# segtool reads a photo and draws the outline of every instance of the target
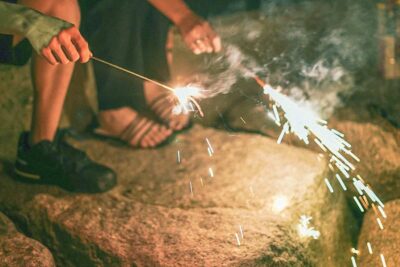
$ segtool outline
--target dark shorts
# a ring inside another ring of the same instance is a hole
[[[94,2],[86,0],[81,0],[82,23],[81,28],[82,33],[88,41],[93,54],[98,57],[151,78],[164,82],[169,80],[170,76],[166,53],[166,43],[168,31],[170,25],[170,21],[145,0],[103,0],[98,0]],[[93,62],[98,92],[99,107],[101,110],[112,109],[128,106],[139,110],[146,107],[143,91],[143,81],[125,73],[116,70],[98,62]]]
[[[0,63],[2,64],[21,65],[25,65],[28,61],[31,56],[32,52],[32,48],[29,42],[25,39],[13,48],[12,42],[13,36],[9,35],[0,34]],[[16,3],[16,0],[0,0],[0,1],[12,3]]]
[[[8,64],[21,66],[26,64],[29,60],[31,56],[32,52],[32,48],[29,42],[25,39],[16,46],[14,48],[12,45],[12,36],[8,35],[0,35],[0,64]]]

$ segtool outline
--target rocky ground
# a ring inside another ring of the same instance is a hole
[[[80,65],[72,84],[62,126],[73,125],[71,143],[86,150],[93,158],[114,168],[119,174],[119,184],[113,191],[99,195],[84,195],[72,194],[53,187],[21,184],[11,179],[17,134],[28,127],[32,97],[28,66],[21,68],[0,66],[0,116],[2,120],[0,128],[0,209],[10,220],[0,214],[0,265],[10,266],[9,262],[30,262],[36,251],[43,251],[43,261],[53,265],[52,258],[44,246],[48,248],[58,266],[351,266],[350,256],[354,256],[360,266],[379,265],[383,254],[388,266],[399,265],[398,200],[400,196],[400,151],[399,82],[382,80],[376,70],[375,49],[371,36],[366,34],[360,19],[375,16],[351,3],[340,19],[330,16],[341,6],[295,4],[292,8],[270,7],[267,17],[253,14],[240,14],[213,21],[228,46],[221,56],[192,57],[180,43],[176,43],[173,72],[177,82],[194,78],[221,93],[201,101],[206,117],[195,118],[196,126],[178,135],[172,143],[156,150],[133,150],[120,145],[80,134],[91,121],[95,112],[95,97],[91,68]],[[357,169],[385,203],[386,218],[381,217],[385,229],[380,231],[372,208],[363,218],[349,195],[337,190],[331,195],[322,180],[331,175],[325,161],[320,159],[318,147],[305,147],[293,137],[284,137],[285,144],[277,145],[275,140],[281,131],[267,117],[258,85],[246,76],[251,68],[265,78],[260,68],[271,72],[266,78],[277,87],[287,81],[288,94],[315,107],[322,106],[321,114],[329,120],[329,126],[343,132],[361,161]],[[320,238],[301,237],[297,229],[301,215],[312,216],[311,225],[320,232]],[[327,69],[318,67],[317,76],[297,77],[293,73],[309,73],[305,66],[313,66],[322,58]],[[8,245],[13,238],[25,241],[30,250]],[[210,140],[216,152],[212,157],[208,156],[205,138]],[[339,80],[334,80],[339,69],[344,73]],[[372,245],[372,255],[366,248],[367,241]],[[293,71],[288,71],[285,61],[289,61]],[[181,152],[181,162],[177,163],[177,151]],[[11,225],[10,219],[17,226],[19,232]],[[350,251],[357,247],[359,255]],[[214,177],[210,177],[209,168],[213,170]],[[245,28],[246,36],[239,34]]]
[[[119,173],[119,185],[109,193],[94,196],[69,194],[52,187],[18,184],[3,174],[1,181],[0,207],[32,236],[50,248],[58,264],[62,266],[90,265],[113,266],[132,264],[143,266],[237,266],[241,265],[282,266],[311,266],[316,265],[335,266],[346,261],[339,251],[352,246],[351,234],[353,229],[344,225],[355,225],[355,220],[352,216],[341,193],[329,194],[321,179],[326,173],[326,164],[318,162],[316,154],[302,149],[276,144],[273,140],[260,136],[245,134],[232,134],[196,126],[188,132],[178,136],[174,143],[156,150],[134,150],[95,140],[75,141],[74,144],[88,151],[97,160],[114,168]],[[301,215],[313,216],[311,225],[321,232],[321,237],[316,240],[310,237],[300,237],[297,229]],[[209,158],[205,138],[209,138],[216,152]],[[181,151],[182,163],[176,163],[176,152]],[[213,169],[213,177],[209,175],[208,167]],[[235,235],[237,233],[240,243],[240,247]],[[339,230],[331,232],[331,227]],[[242,238],[240,228],[244,231]]]
[[[22,266],[37,267],[41,266],[46,267],[51,267],[55,266],[54,260],[49,250],[37,241],[29,238],[17,231],[11,220],[7,218],[4,214],[0,213],[0,266]]]

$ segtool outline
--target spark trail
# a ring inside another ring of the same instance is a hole
[[[346,184],[352,184],[359,196],[353,196],[354,202],[362,214],[370,207],[374,209],[379,228],[383,231],[384,227],[381,218],[386,219],[386,214],[384,211],[384,204],[372,190],[369,185],[365,183],[361,176],[356,173],[356,168],[353,162],[360,162],[360,160],[351,150],[351,146],[344,138],[344,134],[334,129],[330,129],[327,125],[327,122],[321,119],[311,111],[301,107],[287,96],[283,94],[278,90],[273,88],[255,75],[254,78],[263,89],[264,94],[266,95],[271,103],[273,112],[271,116],[277,125],[282,127],[282,131],[276,143],[280,143],[286,134],[293,133],[306,144],[310,144],[310,139],[313,138],[313,140],[325,153],[329,155],[329,166],[332,171],[336,172],[335,176],[341,188],[345,191],[347,190]],[[332,186],[326,178],[325,182],[330,192],[333,193]],[[385,257],[381,254],[382,265],[386,266]],[[351,259],[353,266],[357,266],[354,255]],[[372,253],[371,244],[367,242],[369,253]],[[376,210],[377,205],[379,213]],[[370,201],[367,200],[367,195]],[[300,225],[304,226],[304,223]]]
[[[310,144],[310,136],[314,137],[314,141],[322,150],[330,155],[330,163],[335,166],[340,173],[335,175],[344,191],[347,188],[341,176],[345,177],[345,181],[352,182],[360,196],[367,195],[373,203],[377,204],[382,208],[384,207],[383,203],[364,181],[359,175],[354,175],[356,168],[351,160],[358,162],[361,160],[351,151],[351,146],[344,138],[343,134],[334,129],[329,129],[325,121],[321,119],[314,113],[301,107],[288,97],[264,82],[260,78],[255,77],[256,81],[263,87],[264,93],[273,103],[276,122],[279,126],[283,120],[282,132],[278,139],[278,144],[282,141],[284,134],[293,133],[306,144]],[[355,176],[352,180],[348,178]],[[281,113],[277,112],[280,108]]]

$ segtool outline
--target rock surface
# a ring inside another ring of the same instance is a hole
[[[51,267],[55,266],[53,258],[49,250],[38,242],[25,236],[16,230],[15,226],[13,224],[4,214],[0,212],[0,266],[9,267],[15,266],[38,267]]]
[[[241,15],[217,22],[217,27],[227,45],[225,55],[196,57],[182,50],[178,51],[174,73],[177,80],[184,80],[193,73],[204,74],[189,67],[196,66],[218,76],[199,75],[216,88],[222,87],[221,94],[202,102],[206,117],[196,121],[205,125],[223,128],[225,132],[198,127],[178,136],[178,141],[157,150],[135,151],[94,140],[85,140],[74,144],[89,151],[93,158],[109,165],[117,170],[120,178],[118,187],[106,194],[92,196],[71,194],[52,187],[28,185],[17,183],[10,179],[10,171],[14,158],[16,140],[20,131],[28,126],[32,96],[28,67],[18,68],[0,66],[0,116],[2,120],[0,131],[0,209],[12,218],[24,232],[42,242],[51,249],[59,266],[123,266],[135,264],[141,266],[219,266],[223,265],[266,266],[349,266],[351,241],[358,233],[356,220],[350,212],[343,193],[328,194],[322,179],[327,172],[325,164],[317,161],[316,153],[283,145],[277,146],[274,140],[255,135],[236,133],[233,128],[277,137],[279,131],[266,116],[264,105],[260,103],[260,88],[250,79],[243,79],[250,67],[262,72],[269,71],[273,82],[288,82],[287,87],[300,86],[312,101],[324,107],[333,108],[339,102],[338,93],[353,91],[357,72],[367,76],[373,72],[365,72],[365,66],[373,67],[374,43],[369,31],[373,8],[361,11],[353,3],[344,6],[316,1],[302,1],[289,7],[285,5],[272,6],[271,11],[264,17]],[[329,125],[345,133],[361,160],[360,172],[384,200],[399,198],[399,131],[395,127],[399,121],[397,100],[392,92],[399,92],[394,84],[391,91],[383,90],[387,84],[378,78],[369,86],[357,85],[362,89],[351,100],[343,103],[346,107],[340,117],[337,113]],[[66,104],[66,110],[78,130],[82,130],[92,117],[94,95],[92,87],[90,92],[70,97],[72,105]],[[313,216],[311,223],[322,234],[318,240],[299,238],[296,227],[302,214]],[[318,75],[302,83],[302,71],[311,71],[315,65]],[[216,153],[210,158],[207,153],[206,136],[210,139]],[[78,75],[74,87],[87,86],[86,80]],[[337,69],[345,71],[343,78],[333,81]],[[176,164],[177,149],[181,152],[182,163]],[[286,196],[289,206],[281,212],[276,211],[284,205]],[[327,80],[317,81],[322,73],[327,73]],[[216,175],[209,178],[209,166]],[[287,93],[296,97],[297,89]],[[242,240],[239,225],[243,227],[244,235]],[[371,120],[371,111],[376,115],[376,120]],[[237,244],[235,232],[240,239],[241,245]],[[337,11],[347,16],[335,16]],[[244,37],[237,30],[246,33]]]
[[[391,201],[385,204],[384,210],[387,217],[385,220],[379,212],[379,217],[383,224],[384,230],[380,229],[377,222],[377,216],[372,210],[367,213],[364,219],[358,243],[358,248],[360,252],[359,263],[360,266],[382,266],[382,260],[380,255],[382,254],[387,265],[388,266],[399,266],[400,262],[400,200]],[[372,254],[368,251],[367,242],[369,242],[372,250]]]
[[[351,247],[351,235],[355,222],[348,210],[343,193],[330,194],[323,183],[326,167],[324,162],[318,162],[316,154],[302,149],[277,144],[272,140],[261,136],[248,134],[234,134],[196,126],[188,132],[177,137],[176,142],[156,150],[134,150],[94,140],[73,142],[78,146],[88,151],[97,160],[113,167],[119,173],[119,185],[109,193],[98,195],[79,195],[66,193],[56,188],[16,183],[3,173],[0,182],[0,208],[14,218],[24,229],[51,249],[59,266],[83,265],[88,266],[124,266],[131,263],[140,266],[311,266],[342,266],[349,262],[342,254]],[[301,215],[312,216],[311,225],[322,234],[316,241],[310,237],[300,237],[297,228]],[[209,138],[215,152],[211,158],[208,154],[205,138]],[[176,163],[178,149],[181,154],[181,164]],[[242,245],[237,246],[236,233]],[[212,167],[214,178],[208,173]],[[243,239],[240,232],[240,225],[243,231]]]

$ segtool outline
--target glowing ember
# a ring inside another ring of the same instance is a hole
[[[320,232],[314,229],[314,227],[309,227],[310,222],[312,218],[313,217],[305,216],[307,215],[302,215],[300,218],[300,222],[298,225],[298,231],[300,236],[303,237],[311,237],[315,239],[318,239],[320,235]]]
[[[201,96],[201,92],[203,89],[199,87],[191,85],[187,85],[189,86],[180,87],[176,87],[174,90],[174,94],[178,102],[178,105],[174,108],[173,112],[176,114],[182,114],[182,113],[186,114],[190,112],[194,112],[197,108],[197,110],[200,114],[200,116],[203,116],[203,113],[199,105],[195,99],[196,98]]]

